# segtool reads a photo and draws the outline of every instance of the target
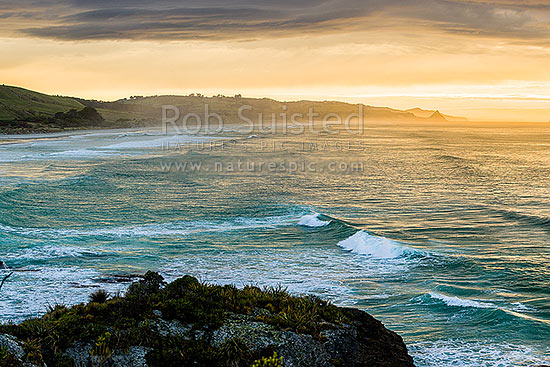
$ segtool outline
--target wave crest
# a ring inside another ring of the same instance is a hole
[[[544,227],[546,228],[550,227],[550,217],[521,212],[519,211],[503,209],[495,209],[492,211],[505,219],[518,222],[523,223],[534,226]]]
[[[484,308],[498,308],[498,306],[492,303],[488,302],[478,301],[451,296],[447,296],[439,293],[434,292],[430,292],[428,295],[433,299],[441,301],[449,306],[456,307]]]
[[[344,240],[340,241],[337,245],[351,252],[370,256],[370,257],[378,259],[386,259],[397,258],[408,255],[417,254],[420,252],[419,251],[403,245],[400,242],[383,237],[372,235],[362,230]]]
[[[331,220],[325,221],[324,221],[319,218],[320,214],[316,213],[315,214],[311,214],[305,215],[301,217],[298,223],[298,225],[306,227],[323,227],[331,223]]]

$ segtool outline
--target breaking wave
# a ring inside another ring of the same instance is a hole
[[[314,214],[308,214],[301,217],[298,223],[298,225],[306,227],[323,227],[331,223],[331,220],[327,220],[327,221],[320,219],[320,214],[316,213]]]
[[[447,296],[439,293],[433,292],[429,293],[430,298],[440,301],[444,303],[449,306],[456,307],[460,307],[483,308],[497,308],[497,305],[493,303],[483,301],[479,301],[467,299],[463,299],[458,297],[451,296]]]
[[[370,234],[363,230],[361,230],[344,240],[337,243],[337,245],[351,252],[369,256],[376,259],[380,259],[397,258],[409,255],[416,255],[421,254],[421,251],[414,249],[394,240],[383,237]]]

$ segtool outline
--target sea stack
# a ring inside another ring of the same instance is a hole
[[[445,116],[438,111],[437,109],[428,119],[431,121],[448,121]]]

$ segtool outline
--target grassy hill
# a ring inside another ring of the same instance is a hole
[[[102,106],[99,108],[91,107],[89,101],[77,98],[61,96],[53,96],[13,86],[0,85],[0,133],[12,134],[54,132],[75,129],[102,128],[116,128],[141,126],[145,124],[140,114],[107,109]]]
[[[307,115],[311,108],[319,116],[314,120],[319,120],[330,114],[339,116],[343,119],[362,110],[364,119],[420,121],[434,121],[434,111],[416,109],[405,111],[388,108],[334,101],[298,101],[282,102],[267,98],[244,98],[239,95],[230,97],[221,95],[209,97],[198,94],[193,94],[186,96],[167,95],[163,96],[136,96],[109,102],[69,97],[47,95],[19,87],[0,85],[0,133],[17,133],[50,132],[72,129],[111,128],[138,127],[160,123],[163,104],[177,106],[182,114],[193,113],[205,117],[205,106],[208,105],[209,112],[219,114],[225,123],[242,122],[238,112],[240,107],[245,105],[250,107],[242,114],[253,121],[258,121],[261,115],[264,122],[270,122],[273,116],[280,121],[282,112],[289,118],[295,114],[303,115],[296,121],[308,121]],[[441,114],[440,120],[457,121],[461,119]],[[95,111],[100,115],[101,119],[96,118]],[[94,117],[89,120],[86,116]]]
[[[286,114],[288,121],[293,114],[301,114],[304,118],[297,118],[297,121],[308,121],[307,114],[311,108],[319,116],[314,120],[319,120],[330,114],[340,115],[343,119],[352,114],[358,114],[362,109],[364,118],[369,119],[405,119],[414,120],[418,118],[412,113],[384,107],[378,107],[334,101],[290,101],[282,102],[267,98],[247,98],[239,96],[219,96],[208,97],[200,95],[178,96],[167,95],[163,96],[134,97],[95,105],[94,107],[140,114],[149,118],[158,120],[162,113],[162,105],[170,105],[178,107],[182,114],[193,113],[203,116],[205,115],[205,105],[208,105],[208,112],[220,115],[226,123],[241,121],[238,112],[240,107],[245,105],[250,107],[241,114],[256,122],[260,113],[264,120],[269,122],[273,116],[280,121],[282,113]]]
[[[73,98],[57,96],[52,96],[40,93],[17,87],[2,85],[0,88],[0,121],[8,121],[33,117],[42,114],[49,115],[53,115],[58,112],[66,112],[72,109],[81,109],[85,106]]]

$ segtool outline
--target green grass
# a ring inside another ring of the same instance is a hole
[[[81,109],[85,106],[73,98],[68,97],[52,96],[40,93],[17,87],[2,85],[0,87],[0,120],[6,121],[23,118],[30,115],[46,115],[51,116],[58,112],[66,112],[72,109]]]
[[[106,128],[123,128],[140,127],[150,124],[150,119],[146,120],[140,112],[122,111],[115,109],[103,108],[111,105],[68,97],[52,96],[12,86],[0,85],[0,134],[42,133],[81,129]],[[56,122],[53,117],[59,113],[67,113],[72,110],[80,111],[93,105],[105,121],[100,124],[83,121],[76,123],[72,121],[62,121],[58,118]]]

